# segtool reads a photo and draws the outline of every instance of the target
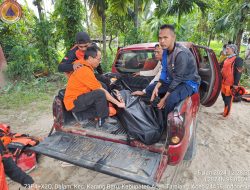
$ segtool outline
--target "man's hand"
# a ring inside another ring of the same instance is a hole
[[[162,109],[165,108],[166,104],[167,97],[168,97],[170,93],[168,91],[165,95],[160,101],[157,105],[158,109]]]
[[[156,96],[157,98],[158,94],[158,89],[157,85],[154,89],[152,94],[151,97],[150,101],[153,102]]]
[[[131,95],[136,96],[142,96],[146,94],[142,91],[134,91],[136,92],[132,92]]]
[[[163,109],[165,107],[166,103],[166,99],[164,96],[157,105],[158,109]]]
[[[133,77],[140,76],[140,72],[136,72],[132,74]]]
[[[82,67],[83,65],[80,63],[76,63],[72,65],[74,66],[73,67],[74,71]]]
[[[125,108],[126,107],[124,102],[120,102],[116,105],[120,108]]]

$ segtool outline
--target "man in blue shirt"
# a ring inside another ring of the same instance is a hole
[[[162,65],[162,70],[159,81],[156,85],[152,93],[151,98],[152,102],[159,94],[161,98],[157,106],[160,110],[164,108],[167,114],[171,112],[178,103],[194,93],[198,92],[199,85],[201,80],[198,74],[197,65],[194,57],[190,50],[180,44],[176,43],[176,39],[175,30],[172,25],[164,25],[160,27],[159,36],[159,43],[163,50]]]

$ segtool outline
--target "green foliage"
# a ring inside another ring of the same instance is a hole
[[[53,23],[47,20],[40,20],[42,21],[36,20],[36,23],[34,31],[34,36],[36,40],[35,45],[38,50],[39,53],[44,66],[43,65],[42,68],[40,63],[40,67],[42,70],[39,71],[43,71],[49,68],[51,71],[55,70],[56,65],[57,67],[58,58],[56,48],[56,40],[53,32],[54,28]]]
[[[244,72],[241,77],[240,84],[241,85],[245,87],[250,88],[250,76],[246,73]]]
[[[222,48],[224,44],[220,41],[213,40],[212,42],[211,40],[210,46],[211,50],[212,48],[213,50],[217,56],[218,58],[220,54],[220,53],[222,50]],[[245,46],[241,46],[241,50],[239,54],[240,57],[243,58],[245,57],[245,51],[246,47]]]
[[[35,65],[39,64],[40,57],[37,51],[34,47],[30,46],[24,46],[26,47],[20,46],[15,46],[10,52],[9,60],[7,70],[7,76],[12,79],[29,79],[33,78],[33,74],[35,66]]]
[[[142,33],[135,28],[131,29],[125,36],[124,41],[124,45],[134,44],[138,43],[142,43],[143,42],[143,38]]]
[[[211,50],[212,48],[218,58],[220,55],[220,51],[221,53],[224,44],[220,41],[217,41],[213,40],[212,42],[211,40],[210,46]]]
[[[34,42],[34,39],[32,35],[32,29],[34,26],[35,21],[33,13],[26,8],[28,7],[23,6],[22,8],[23,14],[22,18],[17,22],[12,24],[4,23],[0,20],[0,34],[1,38],[0,39],[0,43],[3,48],[3,49],[8,62],[9,59],[9,54],[13,47],[20,45],[25,46],[30,44]]]
[[[67,50],[71,48],[75,41],[75,36],[77,32],[82,31],[83,31],[84,27],[83,26],[83,21],[85,20],[84,13],[84,9],[82,4],[80,0],[73,0],[69,1],[61,0],[57,0],[55,6],[55,10],[53,14],[52,19],[55,23],[57,32],[57,35],[60,40],[60,38],[64,39],[64,43]]]
[[[107,61],[106,62],[102,62],[101,65],[105,73],[106,72],[111,72],[111,70],[114,60],[116,54],[113,53],[112,55],[111,51],[107,51],[107,60],[106,58]]]

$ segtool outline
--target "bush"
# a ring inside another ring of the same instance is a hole
[[[106,62],[102,62],[101,64],[102,68],[106,74],[106,72],[111,72],[112,65],[114,61],[115,55],[116,52],[115,51],[112,55],[111,51],[107,51],[107,61]]]
[[[7,74],[8,78],[13,79],[29,79],[33,78],[34,67],[40,63],[40,58],[38,54],[37,50],[32,47],[28,47],[16,46],[10,51],[10,55],[7,70]]]

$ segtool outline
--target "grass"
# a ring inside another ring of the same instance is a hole
[[[52,100],[51,98],[56,94],[58,89],[63,88],[63,87],[65,83],[59,78],[57,77],[64,77],[62,76],[54,76],[52,77],[40,78],[29,81],[22,81],[8,82],[3,89],[0,89],[0,104],[2,109],[0,110],[9,109],[19,109],[23,107],[27,107],[29,104],[31,107],[35,106],[42,110],[48,108],[48,105],[50,108],[52,104]]]

